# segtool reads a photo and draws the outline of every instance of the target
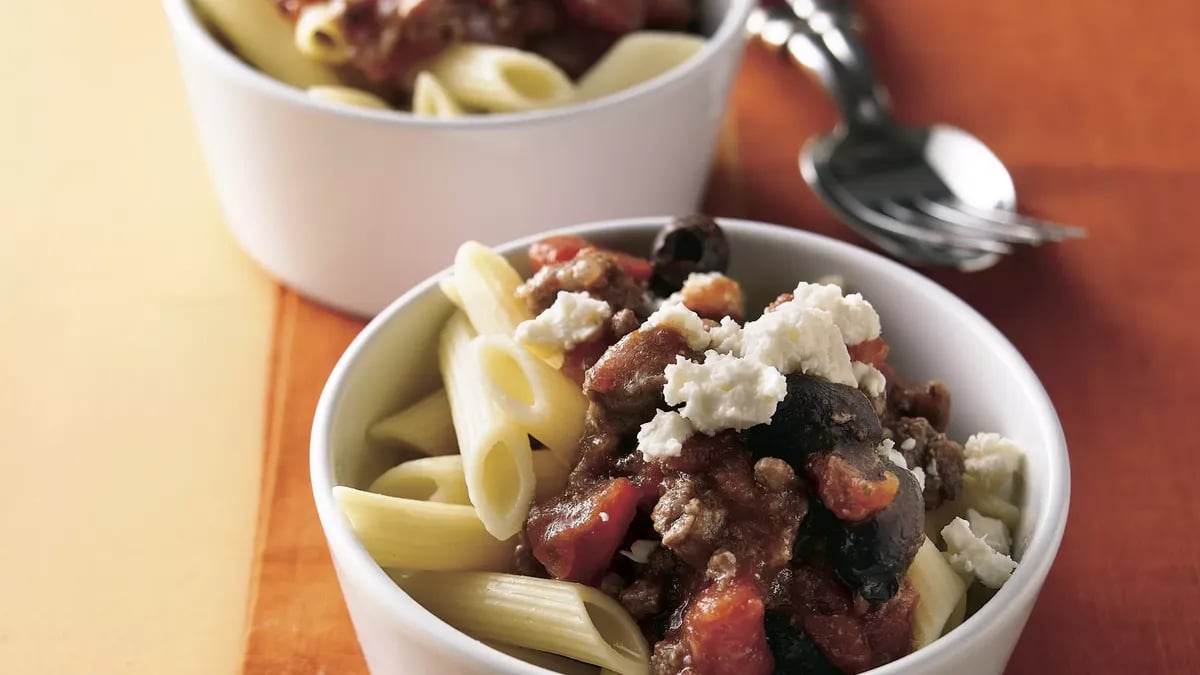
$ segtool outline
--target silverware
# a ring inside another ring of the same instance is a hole
[[[859,18],[846,0],[790,0],[758,8],[751,17],[747,28],[764,43],[814,73],[842,113],[843,120],[831,133],[808,140],[800,154],[801,173],[819,198],[849,226],[886,251],[911,262],[973,271],[989,267],[1019,244],[1033,245],[1086,236],[1086,230],[1017,214],[1014,184],[1004,165],[982,142],[961,129],[941,124],[924,127],[903,125],[894,120],[886,92],[877,80],[859,33]]]

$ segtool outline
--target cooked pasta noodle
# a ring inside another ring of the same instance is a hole
[[[506,574],[461,573],[415,575],[402,585],[405,591],[435,615],[459,629],[481,640],[493,641],[556,654],[603,667],[624,675],[642,675],[648,672],[649,648],[636,623],[616,601],[594,588],[578,584]]]
[[[225,37],[237,53],[268,76],[296,87],[306,88],[318,85],[338,85],[340,81],[336,74],[326,66],[307,58],[294,48],[294,29],[271,2],[252,0],[194,0],[198,13]]]
[[[466,114],[462,107],[446,89],[436,76],[426,71],[422,71],[416,77],[413,95],[412,109],[413,115],[446,119],[464,116]]]
[[[440,389],[405,409],[374,424],[368,429],[368,435],[372,440],[389,445],[401,445],[429,456],[451,454],[457,452],[457,441],[451,416],[449,400],[444,389]]]
[[[455,504],[470,504],[466,483],[462,457],[458,455],[422,458],[401,463],[378,477],[369,488],[370,492],[397,497]],[[547,499],[561,493],[565,486],[569,467],[548,450],[539,450],[532,453],[533,470],[535,477],[535,500]]]
[[[307,92],[310,97],[317,100],[349,106],[371,109],[391,109],[387,102],[371,93],[350,87],[321,85],[308,88]]]
[[[451,410],[471,502],[488,531],[498,539],[506,539],[521,530],[534,490],[534,479],[531,450],[527,434],[515,425],[486,394],[480,384],[482,378],[479,351],[473,340],[475,335],[466,317],[460,311],[449,320],[440,338],[439,363]]]
[[[453,275],[443,277],[438,281],[439,287],[442,292],[451,303],[457,308],[461,310],[463,306],[462,300],[457,288],[457,283]]]
[[[536,54],[508,47],[473,44],[460,44],[445,49],[428,64],[427,70],[437,78],[452,97],[461,104],[491,112],[512,112],[529,110],[569,102],[574,94],[574,87],[567,75],[550,61]]]
[[[577,99],[582,100],[591,100],[618,92],[654,78],[672,69],[686,61],[702,48],[705,43],[704,39],[693,35],[671,32],[644,31],[630,34],[620,39],[608,51],[577,83]]]
[[[965,599],[966,585],[962,579],[948,564],[942,554],[927,537],[919,549],[908,572],[908,578],[917,591],[919,597],[913,620],[914,647],[918,649],[927,645],[943,634],[944,629],[960,604]]]
[[[381,566],[415,570],[504,570],[510,567],[516,539],[498,540],[488,533],[472,507],[390,497],[338,485],[333,492],[355,533],[374,560]]]
[[[318,62],[330,64],[340,64],[346,62],[351,57],[351,50],[339,22],[345,8],[340,0],[306,5],[300,12],[296,23],[294,37],[296,49],[302,54]]]
[[[963,496],[962,501],[965,508],[973,508],[982,515],[1001,520],[1012,532],[1017,529],[1020,517],[1020,511],[1018,507],[984,488],[971,474],[965,474],[963,480]]]
[[[455,283],[461,302],[461,307],[467,315],[474,330],[480,334],[496,334],[512,337],[521,321],[533,318],[531,312],[515,296],[515,291],[523,281],[520,275],[503,257],[486,247],[474,242],[467,242],[458,249],[454,264]]]
[[[496,642],[489,642],[487,646],[536,666],[564,675],[596,675],[602,672],[596,666],[553,654]]]
[[[552,450],[566,463],[573,464],[583,429],[588,400],[576,383],[508,338],[496,334],[477,338],[484,387],[491,399],[524,430]]]

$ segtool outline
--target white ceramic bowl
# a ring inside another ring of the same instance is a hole
[[[407,288],[441,268],[460,242],[471,238],[491,245],[570,222],[695,210],[705,186],[723,113],[745,42],[744,24],[755,0],[702,0],[711,38],[696,56],[667,74],[614,95],[585,104],[516,115],[481,116],[451,121],[422,119],[406,113],[357,109],[319,102],[252,69],[219,45],[198,21],[187,0],[164,0],[188,95],[220,203],[233,234],[251,256],[282,281],[320,302],[358,314],[373,315]]]
[[[1069,497],[1068,455],[1057,415],[1040,382],[1013,346],[988,322],[955,296],[917,273],[873,253],[817,235],[762,224],[722,220],[733,250],[731,275],[743,283],[751,308],[760,307],[780,292],[827,273],[843,274],[880,312],[893,363],[901,373],[914,377],[944,379],[953,395],[951,434],[960,439],[976,431],[997,431],[1017,441],[1028,453],[1021,525],[1014,538],[1021,563],[1011,580],[974,616],[929,647],[876,670],[872,674],[989,675],[1002,673],[1056,554],[1065,526]],[[547,672],[495,651],[448,626],[409,599],[371,559],[355,537],[330,493],[335,484],[362,487],[396,462],[393,455],[365,443],[367,425],[433,389],[438,378],[436,359],[431,357],[441,325],[453,309],[431,278],[405,294],[368,325],[343,355],[324,389],[315,417],[311,448],[311,473],[315,499],[342,589],[369,667],[374,675],[488,673],[523,674]],[[606,222],[561,230],[605,245],[636,252],[644,251],[665,218]],[[536,237],[503,245],[500,250],[527,274],[526,247]]]

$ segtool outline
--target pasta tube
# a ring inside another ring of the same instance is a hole
[[[961,603],[965,602],[966,585],[962,579],[948,564],[942,554],[927,537],[919,549],[908,572],[908,578],[918,592],[919,597],[913,619],[914,647],[919,650],[941,636],[949,621]]]
[[[465,112],[459,103],[454,99],[435,75],[426,71],[422,71],[416,76],[412,106],[413,115],[446,119],[464,116]]]
[[[443,277],[439,281],[439,288],[451,303],[461,310],[463,307],[462,299],[458,291],[456,279],[452,276]]]
[[[504,570],[510,567],[516,540],[499,541],[488,533],[471,506],[436,503],[385,496],[342,486],[333,488],[333,493],[358,537],[374,560],[381,566],[417,570]]]
[[[317,3],[304,6],[299,13],[294,32],[294,43],[298,51],[309,58],[322,63],[335,64],[345,63],[351,56],[351,49],[339,23],[345,8],[343,3],[338,0],[330,2]]]
[[[605,54],[579,81],[577,87],[577,99],[582,100],[591,100],[612,94],[650,80],[676,67],[689,59],[705,45],[705,39],[682,33],[647,31],[630,33],[615,43]]]
[[[564,675],[596,675],[600,672],[595,666],[557,655],[501,643],[492,642],[487,644],[492,648],[536,666]]]
[[[524,430],[552,450],[566,464],[573,465],[583,430],[588,401],[578,386],[561,373],[506,337],[491,335],[477,338],[484,387],[491,399]]]
[[[480,384],[483,378],[478,350],[473,341],[475,336],[465,316],[459,311],[453,315],[442,332],[439,351],[439,362],[462,458],[466,483],[471,502],[487,530],[498,539],[506,539],[519,532],[527,514],[534,490],[532,453],[527,434],[515,425],[486,394]]]
[[[449,401],[444,390],[438,390],[405,409],[373,424],[368,430],[368,439],[390,445],[402,445],[430,456],[453,454],[457,451],[457,441],[452,421]]]
[[[304,56],[295,49],[293,29],[287,19],[279,13],[273,3],[259,0],[193,0],[199,14],[216,29],[244,59],[270,77],[299,88],[306,88],[317,85],[337,85],[340,81],[331,69]]]
[[[416,574],[403,585],[405,591],[430,611],[453,626],[476,638],[556,654],[602,667],[624,675],[645,675],[648,671],[649,648],[636,623],[618,603],[595,588],[571,583],[506,574],[466,573]]]
[[[508,112],[521,111],[567,103],[574,95],[574,87],[567,75],[550,61],[536,54],[508,47],[473,44],[459,44],[446,49],[428,63],[427,70],[439,80],[449,94],[460,103],[490,112]]]
[[[369,488],[370,492],[396,497],[454,504],[470,504],[466,483],[462,457],[458,455],[422,458],[401,463],[378,477]],[[535,500],[546,500],[559,494],[564,490],[570,469],[551,452],[546,449],[532,452],[533,468],[535,479]]]
[[[490,249],[475,242],[467,242],[460,246],[455,256],[454,269],[455,282],[463,310],[469,318],[472,328],[480,334],[498,334],[510,337],[515,335],[516,327],[523,321],[533,318],[531,312],[514,294],[523,281],[519,273],[501,256]]]
[[[308,88],[307,93],[310,97],[316,100],[353,107],[387,110],[391,108],[386,101],[368,92],[350,87],[321,85]]]

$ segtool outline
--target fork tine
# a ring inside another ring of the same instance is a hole
[[[918,198],[918,207],[937,216],[948,220],[953,219],[967,227],[1002,229],[1032,237],[1036,237],[1041,241],[1060,241],[1071,238],[1083,238],[1087,236],[1087,229],[1061,224],[1046,220],[1023,215],[1004,209],[983,208],[971,205],[954,198],[935,200]]]
[[[983,236],[962,236],[927,227],[904,220],[867,205],[848,193],[841,191],[837,199],[859,219],[891,236],[914,239],[926,244],[942,247],[957,248],[973,251],[1002,254],[1012,253],[1012,248],[1005,243]]]
[[[941,203],[918,197],[913,199],[907,204],[892,203],[891,209],[909,211],[913,219],[923,222],[932,227],[953,232],[968,233],[1014,244],[1039,245],[1046,242],[1047,238],[1039,232],[1030,228],[999,223],[966,214]]]

